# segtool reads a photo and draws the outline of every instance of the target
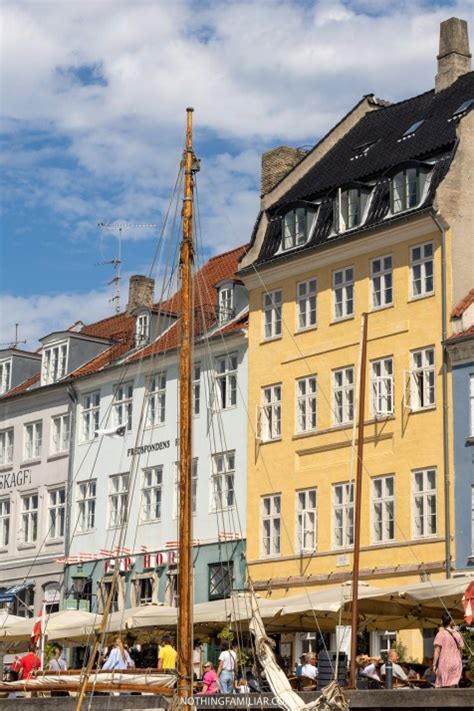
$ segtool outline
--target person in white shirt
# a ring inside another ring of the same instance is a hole
[[[387,656],[387,661],[392,662],[393,678],[403,682],[408,682],[408,678],[407,674],[403,671],[402,667],[398,664],[399,656],[398,652],[394,649],[390,649]],[[383,677],[385,677],[386,671],[386,665],[384,664],[381,668],[380,672]]]
[[[120,637],[114,639],[113,647],[110,653],[102,667],[103,670],[123,670],[129,668],[133,668],[134,664],[128,652],[124,647]]]
[[[235,652],[230,647],[229,643],[225,639],[222,643],[222,650],[219,659],[219,663],[217,673],[219,681],[220,691],[225,694],[232,693],[234,692],[234,685],[235,673],[237,662],[237,657]]]
[[[317,656],[314,654],[310,654],[307,658],[306,664],[302,667],[301,676],[316,680],[318,675],[317,662]]]

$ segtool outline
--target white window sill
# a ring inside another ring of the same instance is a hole
[[[280,442],[282,441],[282,437],[281,436],[279,437],[268,439],[262,439],[260,442],[261,445],[268,444],[276,442]]]
[[[269,555],[262,554],[261,556],[261,560],[266,561],[274,559],[277,559],[281,557],[281,553],[276,553],[274,554],[267,554]]]
[[[158,423],[152,424],[147,424],[144,428],[144,430],[148,430],[148,431],[152,430],[156,428],[164,427],[166,424],[166,422],[162,422]]]
[[[38,546],[36,542],[23,542],[18,544],[18,550],[29,550],[34,549]]]
[[[295,335],[296,335],[317,330],[318,327],[316,323],[315,325],[308,326],[303,328],[299,328],[294,331]]]
[[[0,555],[4,553],[8,553],[8,547],[1,547],[0,550]]]
[[[302,439],[313,436],[318,433],[318,429],[314,429],[312,430],[308,430],[303,432],[299,432],[295,433],[292,437],[292,440]]]
[[[25,459],[21,462],[20,467],[22,469],[26,466],[30,466],[34,464],[38,464],[41,463],[41,457],[38,457],[30,459]]]
[[[212,514],[216,514],[223,513],[235,510],[235,505],[231,505],[231,506],[219,508],[212,509],[209,509],[209,513]]]
[[[0,467],[0,472],[6,471],[10,469],[13,469],[13,462],[9,463],[1,464]]]
[[[432,533],[434,534],[421,535],[417,536],[413,535],[413,539],[415,542],[426,541],[435,540],[436,542],[439,538],[439,537],[438,533]]]
[[[89,528],[91,529],[81,530],[77,530],[74,532],[74,536],[81,535],[86,535],[94,533],[97,529],[95,528]]]
[[[329,325],[331,326],[334,325],[351,320],[355,318],[354,314],[350,314],[352,315],[343,316],[339,318],[333,318]]]
[[[77,442],[77,445],[89,445],[92,443],[100,441],[98,436],[93,438],[85,440],[86,439],[82,439]]]
[[[70,451],[66,450],[64,451],[50,454],[47,458],[47,462],[67,457],[69,454],[69,452]]]
[[[392,303],[384,305],[378,306],[372,306],[370,310],[370,313],[376,313],[380,311],[384,311],[390,308],[394,308],[396,304]]]
[[[162,519],[160,518],[153,518],[155,519],[143,520],[139,521],[138,524],[140,526],[148,525],[153,524],[157,524],[162,522]]]
[[[260,342],[260,346],[261,345],[282,339],[282,334],[281,334],[279,335],[278,335],[266,338],[262,338]]]
[[[432,411],[436,409],[436,404],[422,408],[410,409],[410,414],[417,414]]]
[[[428,293],[417,295],[411,295],[408,300],[408,303],[416,302],[427,298],[433,297],[436,293],[433,291]]]
[[[64,543],[64,537],[60,537],[60,538],[49,539],[45,541],[45,545],[48,546],[56,546]]]

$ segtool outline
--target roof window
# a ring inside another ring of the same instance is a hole
[[[407,139],[412,137],[415,133],[425,121],[425,119],[421,119],[411,124],[398,140],[398,142],[400,142]]]
[[[349,229],[352,229],[360,225],[363,221],[370,192],[370,189],[359,187],[344,189],[339,189],[334,204],[334,230],[339,233]]]
[[[392,214],[400,213],[418,206],[421,201],[427,176],[427,170],[419,167],[409,167],[395,174],[391,181],[391,210]]]
[[[363,143],[353,147],[354,155],[352,155],[350,159],[351,161],[356,160],[366,155],[370,149],[377,141],[377,138]]]
[[[454,120],[459,118],[467,112],[474,104],[474,98],[470,98],[462,103],[453,113],[451,118],[448,120]]]
[[[305,244],[308,240],[313,222],[315,211],[304,207],[297,207],[283,215],[283,229],[282,250],[286,251]]]

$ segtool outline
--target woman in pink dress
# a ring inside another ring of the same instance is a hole
[[[436,674],[436,679],[435,686],[439,688],[453,687],[458,685],[462,672],[462,650],[464,647],[464,641],[461,635],[456,629],[453,621],[449,613],[442,614],[442,627],[437,634],[434,641],[434,648],[433,669]]]
[[[209,694],[213,694],[218,692],[218,678],[212,663],[208,661],[203,666],[203,674],[202,681],[203,685],[202,689],[201,694],[205,695]]]

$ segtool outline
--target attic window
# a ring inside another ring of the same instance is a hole
[[[66,373],[68,349],[68,344],[65,342],[44,349],[42,356],[42,385],[46,385],[54,383],[63,377]]]
[[[137,347],[145,345],[149,340],[149,313],[142,313],[137,316],[136,323],[136,345]]]
[[[391,180],[391,209],[392,213],[399,213],[414,208],[420,203],[427,175],[427,171],[417,167],[407,168],[397,173]]]
[[[351,161],[356,160],[366,155],[370,149],[377,141],[375,140],[371,140],[358,145],[353,148],[354,154],[350,159]]]
[[[356,227],[362,223],[367,202],[370,192],[368,189],[357,187],[344,190],[339,189],[337,196],[334,202],[334,228],[336,232],[342,232]]]
[[[231,319],[234,315],[234,291],[233,286],[227,286],[219,289],[219,303],[218,307],[219,317],[219,323],[221,324],[225,323]]]
[[[305,207],[299,207],[287,212],[283,218],[283,231],[282,250],[286,251],[305,244],[307,242],[311,228],[314,211],[309,210]]]
[[[421,119],[411,124],[398,140],[398,142],[400,142],[407,139],[407,138],[411,138],[424,122],[425,120],[426,119]]]
[[[453,113],[452,117],[449,119],[450,121],[459,118],[469,110],[474,104],[474,98],[470,98],[462,103]]]

